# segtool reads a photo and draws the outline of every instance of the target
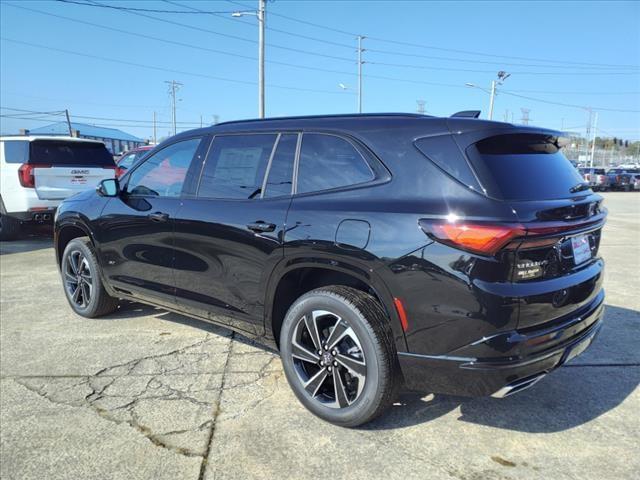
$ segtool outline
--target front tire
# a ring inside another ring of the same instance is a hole
[[[112,312],[118,307],[118,299],[111,297],[106,291],[102,283],[98,262],[92,244],[86,236],[70,240],[64,251],[61,264],[61,274],[66,297],[71,307],[77,314],[89,318],[95,318]]]
[[[287,313],[283,322],[280,338],[281,356],[286,377],[295,394],[305,407],[319,417],[334,424],[346,427],[354,427],[369,422],[384,412],[395,399],[400,383],[400,376],[395,346],[388,318],[381,304],[370,294],[349,287],[339,286],[327,286],[308,292],[296,300]]]

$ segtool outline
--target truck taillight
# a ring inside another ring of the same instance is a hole
[[[21,186],[25,188],[35,188],[35,184],[34,169],[39,168],[50,168],[52,165],[36,164],[22,164],[18,170],[18,175]]]

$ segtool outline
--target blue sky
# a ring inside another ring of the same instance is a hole
[[[267,116],[354,112],[357,107],[356,33],[364,35],[363,112],[401,111],[415,113],[418,99],[425,100],[428,114],[443,115],[466,109],[488,110],[489,94],[464,85],[468,82],[488,88],[498,69],[512,72],[496,100],[494,119],[504,120],[507,109],[519,123],[522,108],[530,109],[532,124],[584,132],[588,114],[585,109],[544,103],[539,100],[598,109],[598,135],[640,139],[640,2],[526,2],[274,1],[267,3]],[[209,124],[216,114],[221,121],[257,116],[257,29],[255,17],[231,18],[231,11],[257,6],[255,0],[223,1],[99,1],[104,4],[144,9],[187,10],[191,7],[221,14],[216,15],[133,12],[60,2],[3,0],[1,6],[0,96],[3,115],[17,113],[9,108],[39,111],[70,110],[72,121],[120,126],[124,130],[149,139],[154,110],[160,122],[170,122],[170,101],[164,81],[174,79],[184,84],[179,94],[177,121]],[[44,125],[47,117],[40,116],[41,121],[1,118],[2,133]],[[62,16],[148,37],[144,38],[66,19]],[[158,136],[169,133],[168,123],[162,123]],[[99,116],[110,120],[82,119]]]

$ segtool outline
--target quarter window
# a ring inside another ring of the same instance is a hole
[[[246,199],[259,198],[262,191],[262,186],[267,165],[273,149],[276,138],[276,134],[250,134],[248,135],[230,135],[216,136],[203,170],[198,192],[199,197],[234,199]]]
[[[187,173],[200,143],[201,139],[197,138],[178,142],[159,151],[151,156],[132,172],[128,182],[127,189],[130,195],[172,197],[180,196]]]
[[[344,139],[333,135],[319,134],[304,134],[303,136],[298,170],[297,187],[297,193],[313,192],[358,184],[372,180],[375,176],[364,159],[351,143]]]

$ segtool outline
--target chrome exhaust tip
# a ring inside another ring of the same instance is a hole
[[[43,218],[44,221],[48,221],[51,220],[51,214],[46,213],[48,214],[43,214],[42,218]]]
[[[34,220],[39,222],[40,221],[42,220],[42,215],[40,214],[34,214],[33,217]]]
[[[521,379],[511,383],[507,385],[490,396],[496,398],[503,398],[521,391],[529,388],[536,384],[539,381],[546,376],[547,372],[544,372],[539,374]]]

